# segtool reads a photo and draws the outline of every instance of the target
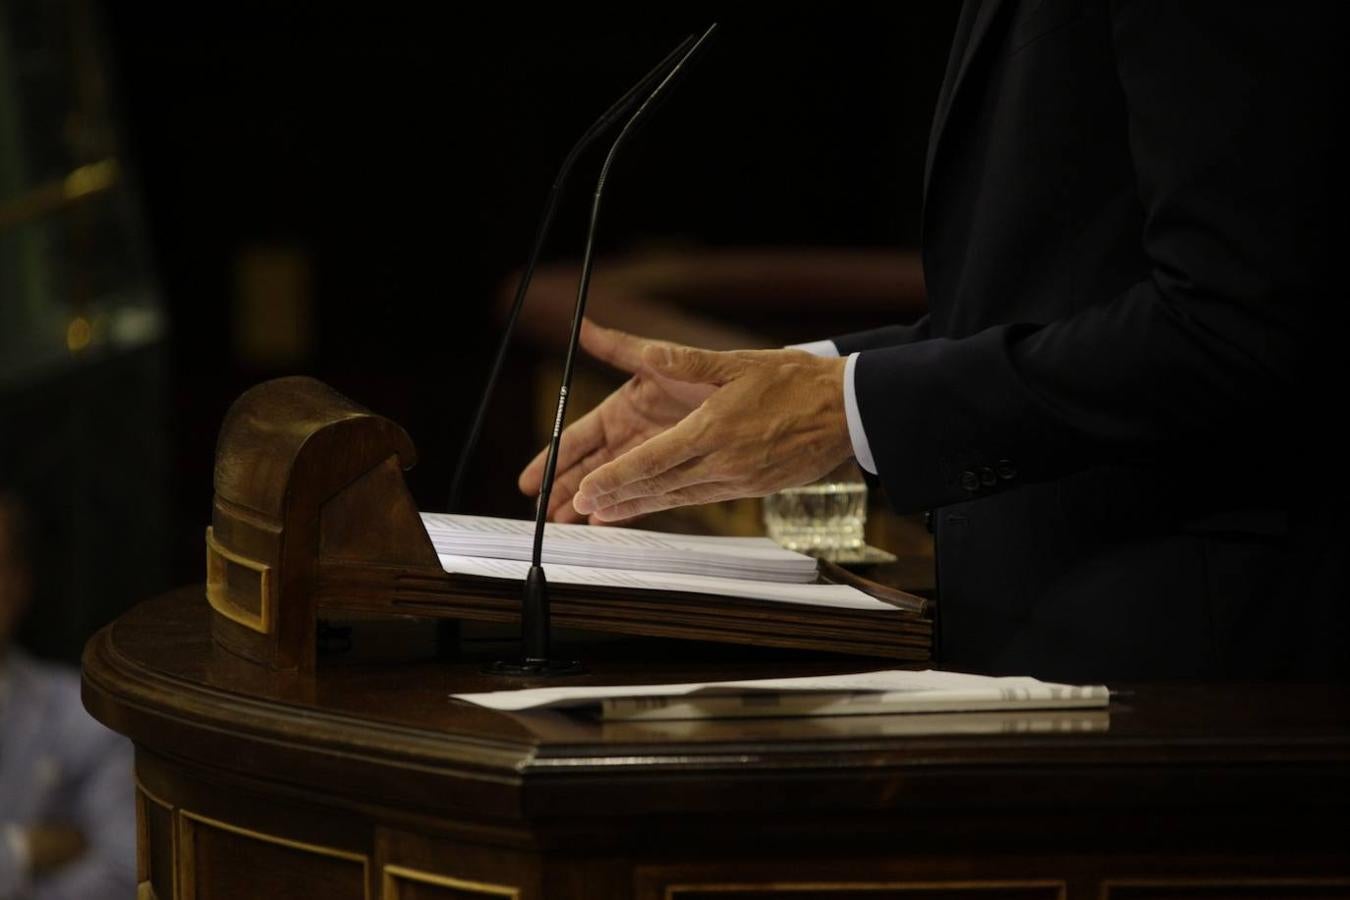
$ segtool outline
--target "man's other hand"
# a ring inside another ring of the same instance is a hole
[[[824,476],[852,455],[844,401],[845,358],[821,358],[799,350],[774,350],[715,352],[648,341],[641,353],[640,368],[652,374],[668,395],[691,398],[697,394],[676,392],[676,385],[709,392],[702,403],[678,416],[643,419],[648,427],[629,431],[628,446],[639,436],[646,439],[610,462],[601,457],[617,455],[612,444],[594,453],[590,473],[581,478],[572,507],[593,522],[621,521],[672,507],[765,495],[787,487],[805,484]]]
[[[548,517],[553,521],[576,522],[587,519],[573,508],[572,500],[584,476],[682,421],[714,392],[714,386],[689,378],[672,378],[644,364],[644,354],[651,348],[676,347],[665,342],[651,340],[598,326],[586,319],[580,334],[580,344],[590,355],[633,375],[627,382],[596,407],[567,428],[562,438]],[[540,493],[547,456],[547,447],[520,473],[518,488],[529,497]]]

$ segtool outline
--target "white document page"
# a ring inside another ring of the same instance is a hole
[[[626,528],[552,523],[546,524],[542,558],[545,563],[739,578],[804,584],[816,579],[818,567],[814,558],[780,547],[768,538],[681,535]],[[423,523],[438,555],[530,560],[532,552],[534,521],[448,514],[421,513]]]

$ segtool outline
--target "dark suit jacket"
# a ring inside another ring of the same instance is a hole
[[[917,324],[837,338],[841,353],[861,350],[855,381],[862,419],[887,495],[901,512],[936,508],[940,661],[950,667],[1071,679],[1314,676],[1346,671],[1347,637],[1345,440],[1335,436],[1347,406],[1340,394],[1346,275],[1333,278],[1333,217],[1344,216],[1342,169],[1350,158],[1331,125],[1347,112],[1340,15],[1334,4],[1153,0],[967,0],[929,141],[923,251],[931,314]]]

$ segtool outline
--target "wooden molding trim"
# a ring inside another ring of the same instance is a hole
[[[207,526],[206,534],[207,565],[206,586],[207,599],[213,609],[222,616],[250,630],[267,635],[272,633],[275,613],[272,570],[270,566],[237,554],[222,546],[215,540],[213,527]],[[240,606],[229,598],[226,579],[226,567],[231,564],[256,572],[259,580],[259,609],[256,613]]]
[[[149,818],[146,803],[152,803],[169,812],[171,822],[169,871],[173,874],[171,900],[177,900],[177,870],[179,855],[179,840],[178,829],[174,820],[175,807],[146,788],[138,775],[134,775],[135,799],[135,808],[137,820],[137,840],[136,857],[138,888],[136,900],[159,900],[151,882],[152,870]]]
[[[395,865],[386,865],[383,869],[381,900],[400,900],[399,880],[412,881],[452,889],[466,893],[476,893],[488,897],[498,897],[510,900],[521,900],[522,894],[520,888],[461,879]]]

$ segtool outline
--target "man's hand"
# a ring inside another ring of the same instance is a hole
[[[603,328],[585,320],[580,335],[581,345],[593,356],[631,374],[632,378],[595,408],[566,429],[563,433],[548,517],[556,521],[577,522],[587,518],[574,510],[571,501],[585,475],[679,423],[713,393],[714,387],[691,378],[671,378],[644,364],[644,352],[651,348],[674,347],[664,342],[654,341]],[[520,490],[528,496],[537,495],[541,489],[548,448],[544,448],[522,472],[518,482]]]
[[[26,831],[29,865],[34,875],[39,876],[52,872],[78,860],[86,851],[86,842],[82,832],[72,826],[51,824],[30,827]]]
[[[772,493],[783,488],[808,483],[828,473],[853,454],[844,405],[843,377],[846,361],[842,358],[822,358],[797,350],[715,352],[651,342],[642,350],[641,365],[665,383],[716,387],[702,404],[613,461],[601,465],[581,480],[573,505],[577,512],[600,522],[618,521],[669,508]]]

